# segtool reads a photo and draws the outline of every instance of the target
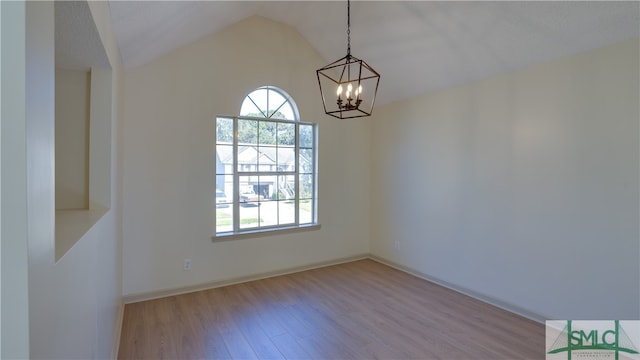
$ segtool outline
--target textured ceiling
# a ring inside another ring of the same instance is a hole
[[[564,56],[640,36],[640,2],[590,2],[586,1],[538,2],[352,1],[351,6],[351,32],[352,54],[366,61],[382,75],[377,104],[383,104],[411,97],[423,93],[468,82]],[[338,1],[197,1],[111,1],[110,5],[113,24],[125,66],[129,68],[145,64],[168,52],[199,39],[247,17],[256,15],[289,25],[298,31],[328,62],[346,55],[346,2]]]
[[[91,14],[89,7],[86,1],[56,1],[54,4],[55,22],[55,62],[57,68],[61,68],[77,70],[87,70],[93,67],[98,67],[109,68],[110,64]]]

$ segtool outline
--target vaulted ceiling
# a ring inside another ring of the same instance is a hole
[[[596,2],[584,1],[536,2],[370,1],[352,1],[351,6],[351,36],[352,54],[366,61],[382,75],[377,104],[383,104],[494,75],[640,36],[640,2]],[[346,1],[119,1],[111,1],[110,5],[113,24],[125,67],[136,67],[248,17],[257,15],[288,25],[298,31],[328,62],[346,55]]]

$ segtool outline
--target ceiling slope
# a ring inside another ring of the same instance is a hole
[[[355,1],[351,3],[351,32],[352,54],[365,60],[383,75],[377,104],[385,104],[443,88],[449,87],[640,36],[640,2],[584,1],[535,2]],[[346,2],[336,1],[130,1],[111,1],[110,5],[113,24],[125,67],[132,68],[149,62],[173,50],[197,40],[245,18],[256,15],[286,24],[297,30],[328,62],[346,55]]]

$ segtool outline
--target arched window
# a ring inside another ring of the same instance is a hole
[[[239,116],[218,116],[216,123],[216,238],[249,232],[269,231],[312,226],[317,224],[316,177],[316,124],[301,122],[297,107],[291,96],[282,90],[271,85],[255,89],[243,99]]]
[[[248,94],[243,101],[240,111],[240,116],[268,118],[295,121],[299,121],[299,117],[296,105],[291,97],[282,90],[272,86],[266,86],[257,89]]]

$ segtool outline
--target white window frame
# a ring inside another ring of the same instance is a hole
[[[233,194],[229,205],[232,207],[232,231],[218,232],[217,219],[216,220],[214,240],[228,240],[259,235],[269,235],[284,232],[313,230],[321,228],[318,222],[318,200],[317,193],[318,183],[317,168],[318,135],[317,124],[300,121],[297,108],[292,98],[285,92],[272,86],[266,86],[254,90],[243,99],[243,104],[255,91],[262,90],[275,91],[287,101],[293,110],[293,119],[280,119],[265,117],[243,116],[216,116],[216,122],[220,119],[228,119],[233,121],[233,139],[232,146],[233,152],[232,173],[219,174],[216,167],[216,174],[215,187],[217,192],[219,177],[233,176]],[[239,148],[245,145],[239,144],[238,127],[238,122],[244,120],[257,121],[259,126],[260,122],[280,123],[294,125],[295,129],[295,143],[294,147],[295,159],[295,171],[260,171],[259,167],[252,171],[240,167],[238,161]],[[248,176],[252,177],[265,176],[292,176],[295,180],[294,190],[295,194],[294,203],[295,214],[293,223],[261,226],[259,222],[257,227],[241,228],[240,220],[240,207],[244,204],[240,200],[240,194],[241,188],[240,179]],[[311,222],[300,224],[300,176],[309,173],[301,171],[300,160],[300,126],[310,126],[312,130],[312,138],[311,175],[313,179],[313,184],[311,192]],[[218,145],[227,145],[224,143],[218,143],[218,137],[216,133],[216,150]],[[217,201],[216,206],[216,218],[217,216]]]

